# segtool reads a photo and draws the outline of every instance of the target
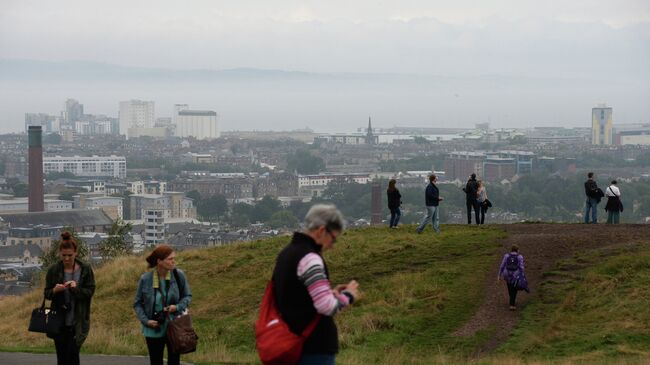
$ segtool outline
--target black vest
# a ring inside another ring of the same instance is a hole
[[[321,247],[310,237],[302,233],[295,232],[291,242],[278,254],[273,275],[276,302],[282,317],[294,333],[301,334],[306,327],[315,317],[317,313],[312,300],[305,286],[297,277],[297,269],[299,261],[310,252],[320,255]],[[334,354],[338,352],[338,334],[336,326],[332,317],[323,315],[312,334],[306,341],[303,348],[303,353],[320,354]],[[325,264],[325,273],[329,279],[328,268]]]

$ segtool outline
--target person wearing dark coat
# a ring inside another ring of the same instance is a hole
[[[600,201],[600,197],[598,194],[599,189],[595,180],[594,179],[594,173],[589,171],[588,176],[588,180],[584,183],[586,199],[585,205],[584,220],[585,224],[589,223],[589,213],[591,209],[591,223],[596,225],[597,221],[597,206]]]
[[[437,181],[437,177],[433,174],[428,177],[430,182],[427,186],[425,193],[425,202],[427,213],[423,218],[420,224],[416,230],[417,234],[422,233],[430,219],[433,229],[436,233],[440,233],[439,212],[439,203],[444,199],[439,196],[439,190],[435,183]]]
[[[399,220],[401,216],[400,206],[401,204],[401,195],[398,189],[395,187],[396,183],[396,179],[390,179],[387,191],[388,207],[390,211],[391,215],[389,226],[389,228],[397,228]]]
[[[605,209],[608,214],[607,223],[610,224],[618,224],[620,219],[620,214],[623,210],[623,206],[620,198],[621,194],[619,189],[617,186],[617,181],[613,180],[610,186],[606,189],[605,194],[608,200],[606,204]]]
[[[480,224],[479,216],[480,212],[480,205],[478,201],[478,183],[476,179],[476,174],[472,173],[464,189],[463,189],[466,195],[466,200],[467,216],[468,224],[471,224],[471,220],[472,216],[471,212],[473,208],[474,210],[475,220],[476,224]]]
[[[52,301],[51,306],[60,313],[64,313],[65,319],[59,335],[47,335],[54,339],[58,365],[78,365],[80,361],[79,355],[81,347],[89,334],[90,324],[90,313],[91,299],[95,290],[94,274],[91,266],[77,259],[78,247],[70,232],[64,231],[61,235],[61,240],[59,244],[59,261],[50,266],[47,272],[44,293],[45,298]]]

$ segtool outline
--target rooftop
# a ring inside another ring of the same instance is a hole
[[[72,209],[74,210],[43,212],[20,213],[8,214],[0,214],[0,221],[8,223],[13,227],[27,227],[39,225],[56,226],[70,226],[74,227],[111,225],[114,221],[101,210],[90,210]]]

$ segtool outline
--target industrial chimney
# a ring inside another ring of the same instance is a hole
[[[43,165],[42,138],[42,126],[28,126],[28,141],[29,149],[28,156],[29,178],[29,183],[28,212],[40,212],[44,211]]]

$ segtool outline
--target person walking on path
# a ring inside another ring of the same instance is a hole
[[[58,249],[60,260],[48,268],[44,293],[45,298],[52,301],[51,306],[60,313],[65,313],[64,325],[59,334],[53,336],[56,349],[58,365],[78,365],[80,361],[79,355],[80,349],[88,335],[90,327],[90,310],[91,300],[95,290],[94,274],[91,266],[77,259],[78,251],[78,246],[70,232],[65,231],[61,234],[61,238]]]
[[[620,214],[623,210],[623,206],[620,198],[621,194],[619,189],[617,186],[617,181],[613,180],[610,186],[606,190],[604,195],[608,198],[605,208],[608,214],[607,223],[610,224],[619,224]]]
[[[476,174],[472,173],[466,185],[463,189],[466,195],[466,200],[467,216],[468,224],[471,224],[472,213],[472,209],[474,209],[475,220],[476,224],[479,224],[479,213],[480,207],[477,199],[478,197],[478,184],[476,178]]]
[[[589,213],[591,209],[591,223],[596,225],[597,221],[597,207],[603,195],[602,189],[598,188],[596,181],[594,179],[594,173],[589,171],[588,175],[588,180],[584,183],[586,198],[584,218],[584,222],[585,224],[589,223]]]
[[[498,272],[497,281],[503,279],[506,283],[509,296],[509,300],[510,310],[516,310],[516,298],[518,290],[524,290],[529,291],[526,279],[525,280],[524,263],[524,258],[518,251],[519,249],[517,245],[512,245],[511,252],[504,255]]]
[[[486,211],[487,213],[488,207],[488,200],[487,193],[485,185],[482,180],[478,180],[477,185],[478,183],[478,187],[477,196],[478,194],[477,200],[479,204],[480,208],[480,224],[482,225],[484,224],[485,216]]]
[[[333,365],[339,349],[338,331],[333,317],[343,309],[351,305],[359,298],[358,283],[353,280],[346,284],[332,287],[329,280],[330,274],[322,255],[324,251],[333,249],[336,241],[345,228],[342,213],[333,205],[318,204],[310,208],[304,220],[304,231],[294,233],[290,243],[278,254],[272,278],[277,306],[282,317],[293,333],[300,335],[313,320],[318,321],[315,328],[304,343],[298,365],[320,364]]]
[[[439,212],[439,203],[444,199],[439,196],[439,190],[435,183],[436,183],[437,179],[436,175],[433,174],[428,177],[430,182],[427,186],[425,192],[425,202],[427,213],[426,213],[416,231],[419,235],[425,228],[428,222],[431,221],[433,229],[436,233],[440,233]]]
[[[165,345],[167,348],[168,354],[167,365],[180,365],[180,354],[172,352],[166,332],[168,321],[181,314],[188,308],[192,298],[191,291],[185,273],[175,267],[175,253],[172,247],[165,244],[160,244],[145,258],[151,270],[145,273],[140,277],[133,306],[137,318],[141,323],[147,346],[151,365],[162,365]]]
[[[395,187],[396,183],[396,179],[391,179],[388,186],[387,193],[388,207],[390,211],[391,215],[389,226],[389,228],[397,228],[399,220],[401,216],[400,206],[401,204],[401,195],[398,189]]]

